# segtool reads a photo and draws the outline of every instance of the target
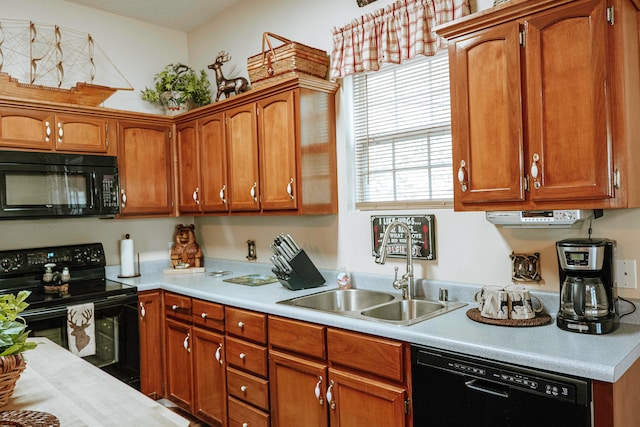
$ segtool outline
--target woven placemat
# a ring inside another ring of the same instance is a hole
[[[487,324],[512,327],[528,327],[541,326],[550,323],[552,319],[550,315],[546,313],[537,313],[535,318],[529,319],[494,319],[483,317],[477,307],[467,311],[466,313],[469,318],[474,321]]]
[[[61,422],[53,415],[46,412],[25,410],[8,410],[6,411],[0,411],[0,427],[59,427]]]

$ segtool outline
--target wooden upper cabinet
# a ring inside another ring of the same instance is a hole
[[[251,211],[259,210],[260,188],[258,150],[258,138],[256,120],[256,105],[252,103],[234,108],[226,112],[227,149],[228,153],[229,199],[229,208],[233,211]]]
[[[118,158],[121,199],[121,216],[151,216],[158,215],[167,216],[172,213],[172,153],[170,139],[170,126],[142,122],[121,120],[118,124]]]
[[[197,213],[201,211],[200,202],[201,186],[200,177],[199,154],[196,121],[176,126],[176,143],[178,190],[178,208],[181,213]]]
[[[295,91],[290,91],[258,101],[257,106],[259,135],[261,206],[263,210],[297,209],[297,194],[298,176],[296,168],[297,163],[295,109]]]
[[[115,139],[109,130],[110,120],[97,116],[57,113],[41,109],[13,108],[0,108],[0,146],[23,149],[49,150],[95,154],[114,154],[115,150],[110,152],[111,139]]]
[[[456,210],[615,208],[640,206],[639,173],[631,164],[640,154],[640,147],[632,142],[640,127],[633,113],[640,108],[640,72],[638,26],[638,3],[631,0],[578,0],[559,2],[515,2],[454,21],[438,28],[437,32],[449,39],[452,109],[454,204]]]
[[[225,136],[224,113],[218,113],[199,120],[198,122],[200,150],[200,174],[201,178],[200,199],[201,208],[203,212],[226,212],[228,208],[227,159],[227,153]]]

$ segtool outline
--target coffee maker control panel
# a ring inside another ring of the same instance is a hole
[[[561,246],[557,247],[561,269],[567,270],[584,270],[597,271],[602,270],[604,258],[604,248],[596,246],[581,247]]]

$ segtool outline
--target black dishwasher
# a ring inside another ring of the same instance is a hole
[[[413,345],[412,350],[413,409],[414,427],[537,427],[544,425],[587,427],[591,425],[591,384],[588,379],[566,376],[437,349]]]

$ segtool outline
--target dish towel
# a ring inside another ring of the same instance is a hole
[[[87,303],[67,307],[67,331],[69,351],[81,357],[90,356],[96,354],[95,332],[94,303]]]

